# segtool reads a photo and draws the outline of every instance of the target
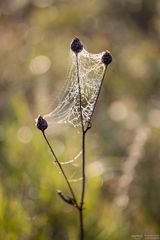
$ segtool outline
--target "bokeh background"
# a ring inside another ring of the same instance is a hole
[[[64,192],[68,193],[66,185],[54,164],[52,157],[44,141],[40,132],[36,129],[34,121],[38,114],[47,113],[52,110],[64,81],[69,60],[69,48],[71,39],[75,36],[79,37],[88,51],[97,53],[106,49],[110,50],[113,56],[113,62],[109,67],[95,114],[92,128],[87,137],[87,172],[88,176],[85,207],[85,228],[87,240],[114,240],[135,239],[135,235],[139,235],[139,239],[145,234],[160,235],[160,47],[160,1],[152,0],[80,0],[73,0],[69,1],[61,0],[1,0],[0,5],[0,166],[0,240],[78,240],[78,217],[74,209],[60,200],[56,193],[56,189],[60,189]],[[59,158],[63,161],[73,157],[80,149],[80,137],[77,131],[68,130],[67,126],[47,129],[47,134],[50,139]],[[65,166],[70,177],[80,176],[80,158],[74,166]],[[72,184],[78,196],[80,190],[80,181]]]

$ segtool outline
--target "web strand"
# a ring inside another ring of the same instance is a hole
[[[59,162],[62,164],[60,165],[65,165],[72,164],[81,156],[82,152],[81,150],[73,159],[63,162]]]
[[[72,183],[76,183],[82,181],[83,178],[81,176],[80,178],[74,179],[70,179],[69,182]]]
[[[101,60],[102,56],[105,53],[103,52],[99,54],[94,54],[88,53],[84,48],[79,54],[79,65],[80,83],[82,99],[82,109],[83,123],[84,125],[90,121],[94,107],[100,87],[103,76],[104,75],[105,67]],[[79,91],[77,82],[76,55],[71,51],[71,64],[69,68],[68,74],[63,91],[59,100],[57,107],[52,111],[50,113],[43,116],[47,121],[49,125],[54,124],[64,124],[68,123],[76,127],[80,126],[81,122],[80,116],[79,111],[80,113],[79,104],[80,106],[79,99]]]

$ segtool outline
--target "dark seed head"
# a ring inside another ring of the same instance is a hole
[[[59,189],[57,192],[59,196],[60,196],[62,200],[69,204],[73,206],[76,206],[76,203],[74,199],[68,196],[65,196]]]
[[[78,38],[74,38],[71,43],[71,50],[75,53],[77,54],[83,50],[83,46]]]
[[[109,51],[106,51],[103,55],[101,59],[102,63],[103,63],[107,66],[108,65],[112,62],[112,56]]]
[[[48,128],[48,124],[47,121],[40,116],[39,116],[36,122],[36,125],[39,130],[44,131]]]

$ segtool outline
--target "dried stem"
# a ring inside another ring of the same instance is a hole
[[[97,103],[101,90],[102,86],[106,73],[107,69],[107,65],[106,64],[105,68],[102,78],[99,89],[95,102],[93,108],[90,118],[87,124],[87,128],[85,129],[91,128],[88,126],[90,126],[94,112],[96,107]]]
[[[75,53],[76,59],[77,82],[78,86],[79,100],[79,109],[81,126],[82,138],[82,187],[81,192],[80,203],[78,203],[72,187],[63,168],[46,136],[45,131],[45,130],[48,126],[48,125],[45,119],[44,119],[40,116],[38,120],[37,127],[42,131],[43,135],[44,138],[55,160],[55,162],[59,168],[67,184],[69,189],[72,196],[72,198],[64,196],[62,192],[58,191],[59,196],[67,203],[77,208],[79,212],[80,230],[80,240],[84,240],[84,214],[83,216],[84,208],[85,191],[86,183],[86,175],[85,171],[86,165],[86,153],[85,155],[86,147],[85,141],[86,139],[86,135],[87,131],[91,128],[91,123],[92,119],[100,93],[107,68],[108,64],[112,61],[112,57],[108,51],[103,55],[101,61],[105,64],[105,68],[100,85],[95,101],[91,115],[89,120],[86,125],[83,118],[82,93],[81,92],[80,76],[80,73],[78,57],[78,53],[83,50],[83,46],[80,42],[78,38],[75,38],[71,44],[71,48],[74,53]]]
[[[55,160],[55,162],[58,166],[62,174],[65,179],[69,189],[74,201],[75,205],[76,208],[79,209],[79,206],[77,202],[76,197],[73,190],[71,185],[64,170],[59,161],[53,149],[48,140],[46,136],[45,131],[42,131],[44,138],[48,146],[49,147],[52,154]]]
[[[79,68],[78,55],[77,53],[76,55],[76,59],[77,75],[77,79],[79,91],[80,112],[81,125],[82,133],[82,188],[80,206],[79,210],[80,224],[80,240],[83,240],[84,238],[84,220],[83,213],[84,207],[83,209],[85,196],[86,177],[85,171],[86,159],[85,155],[86,145],[85,146],[86,135],[87,131],[91,128],[91,122],[94,111],[96,107],[96,106],[100,93],[105,76],[107,68],[107,64],[105,67],[104,73],[102,77],[101,83],[99,89],[95,102],[90,118],[87,124],[86,128],[85,128],[83,119],[82,106],[82,98],[80,82]]]
[[[83,119],[82,106],[82,100],[81,89],[80,82],[79,71],[78,54],[76,54],[76,59],[77,75],[77,79],[79,91],[80,113],[81,124],[82,134],[82,188],[80,204],[79,212],[80,222],[80,240],[83,240],[84,238],[84,226],[83,209],[85,193],[86,178],[85,171],[85,141],[86,133],[88,129],[86,130],[85,131]]]

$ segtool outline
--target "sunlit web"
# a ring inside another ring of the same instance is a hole
[[[77,127],[83,124],[83,128],[86,124],[87,129],[88,129],[96,104],[100,91],[103,79],[104,79],[105,71],[108,65],[112,61],[112,57],[108,51],[97,54],[92,54],[86,51],[81,43],[76,37],[71,43],[71,47],[72,51],[70,53],[71,62],[66,80],[62,91],[59,95],[58,103],[56,107],[49,113],[44,115],[43,118],[47,121],[45,126],[56,124],[65,124],[69,123],[75,127]],[[71,164],[75,169],[70,180],[68,181],[75,182],[83,180],[81,177],[77,179],[74,178],[77,171],[75,161],[78,160],[82,153],[81,151],[72,159],[64,162],[60,162],[61,165],[66,165]]]
[[[101,61],[104,52],[97,54],[92,54],[88,52],[84,49],[78,53],[79,78],[81,94],[82,104],[82,109],[83,123],[84,125],[90,121],[99,90],[104,73],[105,69],[105,65]],[[65,124],[69,123],[76,127],[80,126],[81,122],[80,113],[80,103],[79,90],[77,78],[77,68],[76,55],[72,50],[70,53],[71,62],[66,80],[61,94],[60,95],[57,106],[49,113],[42,117],[48,121],[48,125],[55,124]]]

